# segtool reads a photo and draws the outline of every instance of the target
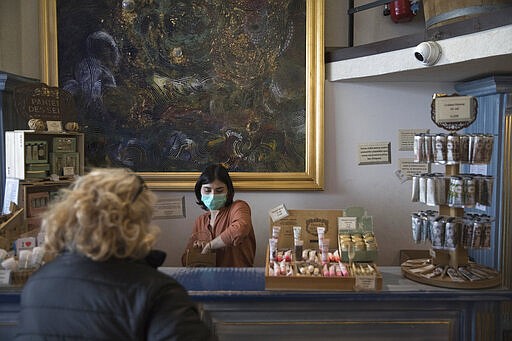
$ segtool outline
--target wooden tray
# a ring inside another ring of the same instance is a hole
[[[269,276],[269,250],[267,246],[266,266],[265,271],[265,290],[272,290],[307,291],[352,291],[365,290],[356,287],[356,276],[336,277],[310,276],[301,275],[297,275],[297,270],[295,266],[294,275],[292,276]],[[377,291],[382,290],[382,275],[375,264],[371,265],[377,270],[377,274],[375,276],[375,290]]]
[[[488,278],[471,281],[461,276],[464,281],[454,281],[447,275],[442,275],[430,278],[426,277],[425,275],[429,271],[418,271],[432,263],[432,259],[428,258],[422,259],[411,259],[401,264],[402,275],[407,278],[414,281],[429,285],[447,288],[460,289],[478,289],[495,287],[501,284],[501,278],[500,273],[488,267],[470,262],[467,266],[468,268],[488,274]]]

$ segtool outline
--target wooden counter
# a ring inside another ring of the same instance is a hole
[[[411,281],[402,277],[399,267],[380,267],[383,277],[383,290],[376,292],[265,291],[264,268],[160,268],[162,272],[171,275],[187,288],[191,296],[199,305],[206,321],[213,327],[221,340],[270,340],[279,339],[308,340],[400,340],[505,340],[512,335],[511,311],[512,291],[498,288],[481,290],[461,290],[432,287]],[[5,287],[0,290],[0,340],[8,340],[15,333],[16,317],[19,308],[19,288]]]

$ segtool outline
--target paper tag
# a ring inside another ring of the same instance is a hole
[[[453,122],[470,121],[473,119],[472,115],[474,110],[471,96],[449,96],[445,97],[439,97],[435,98],[435,123],[449,122]]]
[[[355,288],[356,290],[365,291],[375,291],[376,289],[376,276],[374,275],[356,275],[355,280]]]
[[[275,222],[279,220],[289,216],[289,214],[284,204],[282,204],[278,206],[269,210],[269,214],[273,222]]]
[[[20,238],[16,240],[16,250],[18,254],[21,250],[33,249],[36,245],[36,238],[34,237],[26,237],[24,238]]]
[[[63,176],[70,176],[74,175],[75,171],[74,173],[74,167],[70,166],[72,167],[65,167],[61,168],[63,169]]]
[[[13,178],[6,178],[5,185],[5,189],[3,205],[2,214],[7,214],[11,213],[10,210],[10,203],[13,202],[18,205],[19,179]]]
[[[48,132],[62,132],[63,128],[62,127],[62,122],[60,121],[46,121],[47,128]]]
[[[0,270],[0,285],[8,285],[10,284],[10,280],[11,270]]]
[[[357,217],[338,217],[338,231],[355,230],[357,229]]]

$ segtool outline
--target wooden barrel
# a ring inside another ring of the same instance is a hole
[[[502,9],[508,7],[512,7],[512,0],[423,0],[423,5],[426,27],[429,28],[438,27],[450,23],[463,20],[486,13]]]

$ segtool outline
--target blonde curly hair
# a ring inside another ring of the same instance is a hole
[[[45,250],[54,256],[65,251],[70,251],[80,253],[96,261],[103,261],[113,258],[125,258],[142,259],[148,254],[155,241],[159,228],[151,224],[153,212],[153,205],[156,201],[156,195],[147,189],[143,179],[126,169],[116,168],[93,169],[89,174],[77,179],[69,188],[61,190],[57,199],[45,213],[42,218],[42,228],[45,233]]]

